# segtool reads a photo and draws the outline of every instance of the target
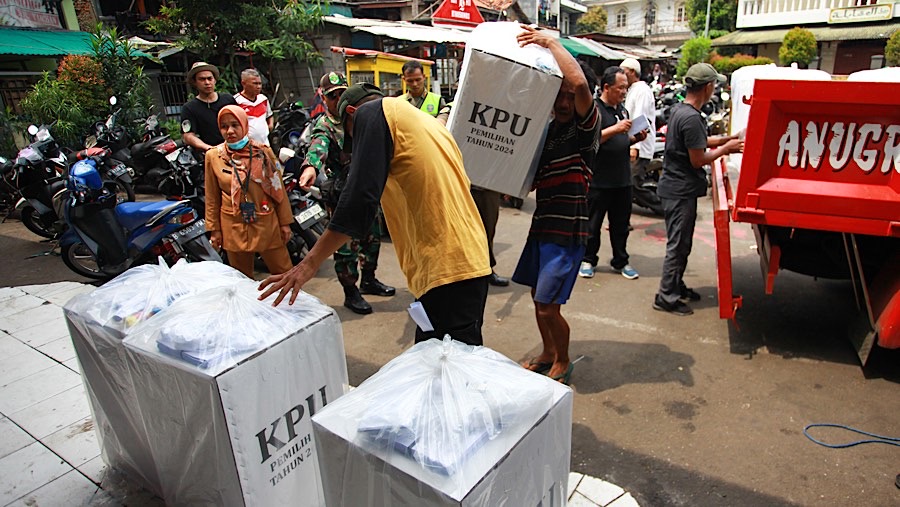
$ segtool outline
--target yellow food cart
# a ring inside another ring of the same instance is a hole
[[[396,96],[406,92],[406,87],[402,77],[401,67],[407,62],[414,60],[422,64],[426,82],[426,89],[431,90],[431,71],[432,61],[378,51],[340,47],[332,46],[331,51],[344,54],[346,74],[349,84],[364,82],[372,83],[382,89],[386,96]]]

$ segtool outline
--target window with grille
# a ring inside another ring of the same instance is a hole
[[[627,10],[624,8],[622,8],[617,11],[616,16],[616,28],[626,28],[627,24]]]
[[[675,13],[675,21],[678,23],[683,23],[687,21],[686,16],[686,9],[684,3],[680,3],[676,6]]]

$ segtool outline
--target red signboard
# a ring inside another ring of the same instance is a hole
[[[443,0],[443,2],[434,13],[432,17],[432,25],[450,25],[471,28],[485,21],[474,3],[474,0]]]

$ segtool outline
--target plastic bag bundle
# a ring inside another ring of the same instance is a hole
[[[479,448],[505,431],[524,421],[532,423],[550,408],[553,393],[545,378],[533,374],[491,349],[467,345],[445,337],[443,341],[433,339],[416,345],[389,363],[355,390],[325,408],[329,411],[346,411],[346,416],[357,421],[358,437],[409,456],[426,469],[451,476],[459,472],[468,460],[477,458]]]
[[[204,371],[207,375],[214,376],[258,351],[266,348],[294,332],[300,327],[297,316],[304,309],[281,310],[259,300],[255,281],[245,280],[233,284],[216,287],[179,299],[152,319],[144,321],[131,329],[124,341],[125,345],[154,355],[161,354],[182,365],[191,365]],[[318,306],[310,311],[326,312]]]
[[[141,265],[128,270],[92,292],[80,296],[67,305],[67,310],[88,318],[101,325],[124,331],[164,309],[182,297],[216,287],[248,279],[238,271],[219,262],[204,262],[188,263],[183,258],[170,268],[161,258],[158,264]]]

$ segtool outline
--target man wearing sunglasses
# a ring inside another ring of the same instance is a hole
[[[301,167],[300,186],[307,187],[313,183],[318,173],[324,171],[330,182],[323,191],[327,206],[333,211],[346,184],[349,171],[350,155],[343,150],[344,132],[337,114],[337,104],[348,84],[345,76],[339,72],[330,72],[321,77],[320,84],[327,112],[318,117],[311,133],[311,142]],[[344,306],[358,314],[370,314],[374,309],[361,295],[394,296],[396,289],[379,282],[375,276],[380,249],[381,221],[380,209],[366,236],[361,238],[353,238],[334,253],[335,271],[345,293]],[[360,287],[356,286],[361,270],[362,276]]]

